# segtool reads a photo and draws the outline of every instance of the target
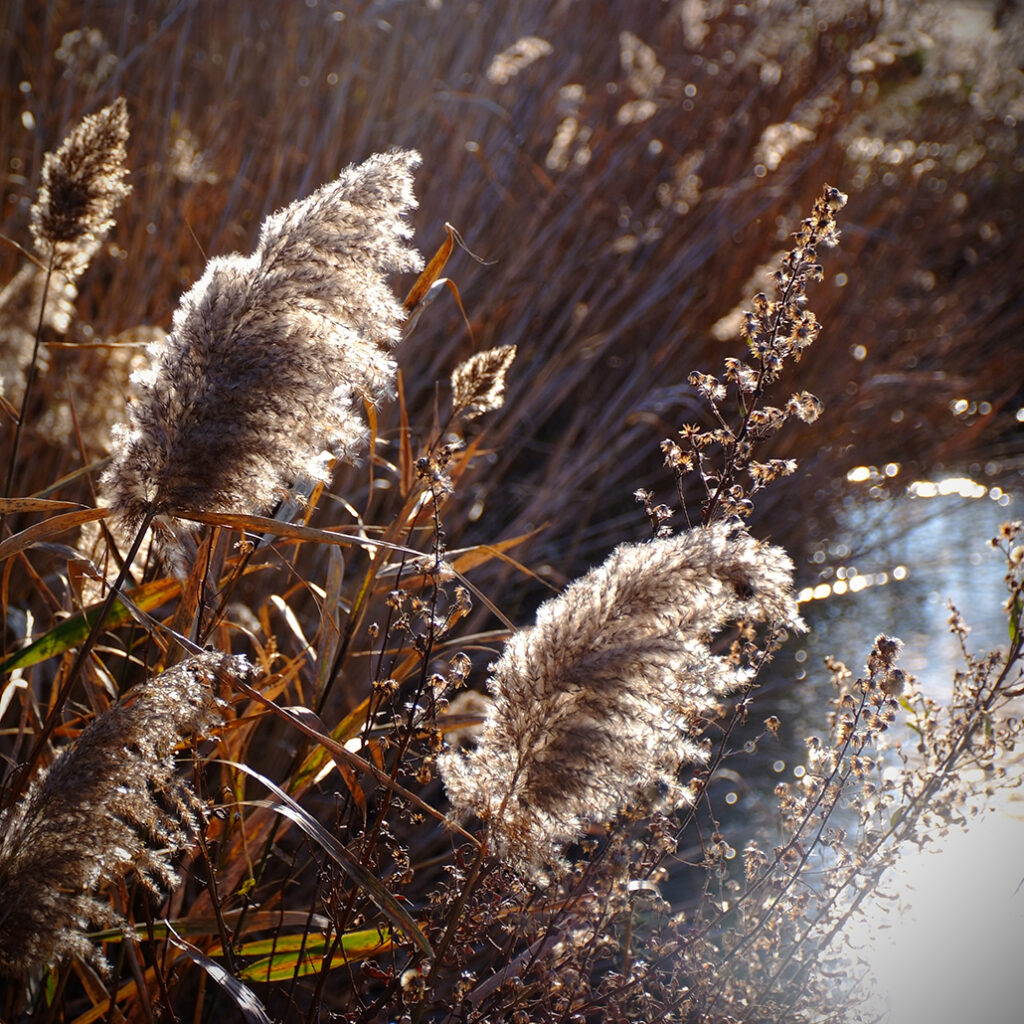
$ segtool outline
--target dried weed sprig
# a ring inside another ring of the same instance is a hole
[[[720,523],[638,545],[620,545],[607,560],[539,609],[535,626],[515,632],[492,671],[489,685],[495,701],[480,746],[467,757],[451,752],[441,759],[442,775],[455,808],[478,813],[487,822],[497,851],[537,871],[559,859],[560,847],[578,836],[584,822],[609,819],[637,791],[654,784],[675,789],[673,774],[681,763],[703,763],[707,754],[698,741],[705,719],[715,713],[718,699],[738,690],[748,681],[749,672],[710,650],[710,637],[727,623],[742,618],[803,629],[792,594],[792,563],[781,549],[754,540],[743,530]]]
[[[807,738],[807,757],[796,782],[777,786],[782,842],[769,854],[754,840],[744,849],[745,882],[732,881],[727,915],[713,909],[717,927],[699,926],[685,943],[695,982],[688,997],[690,1013],[717,1020],[744,1008],[744,1019],[785,1020],[829,1006],[840,1020],[858,1019],[857,1008],[867,995],[862,948],[845,949],[844,936],[856,932],[857,917],[866,901],[896,903],[901,894],[887,883],[909,850],[929,844],[983,810],[998,790],[1020,784],[1019,772],[1009,770],[1024,731],[1010,704],[1021,697],[1024,650],[1020,523],[1006,523],[992,543],[1006,556],[1010,643],[1007,649],[978,657],[967,649],[965,622],[954,608],[948,625],[959,640],[965,665],[954,674],[951,697],[943,704],[923,695],[896,662],[903,644],[883,634],[876,639],[862,676],[857,679],[840,661],[827,661],[836,691],[828,734]],[[908,712],[913,743],[891,739],[900,709]]]
[[[116,920],[108,904],[96,896],[97,887],[133,866],[142,884],[154,892],[178,883],[171,859],[187,845],[202,812],[192,791],[175,773],[173,753],[177,744],[204,737],[219,717],[219,703],[209,683],[216,673],[244,676],[249,670],[245,660],[210,652],[191,659],[137,687],[91,723],[31,785],[24,799],[0,819],[0,971],[21,975],[68,955],[79,955],[102,964],[102,958],[82,932],[89,922],[108,924]]]
[[[353,459],[366,440],[358,403],[379,400],[392,390],[396,366],[387,348],[398,340],[403,313],[383,275],[420,267],[420,255],[404,242],[411,232],[403,217],[416,203],[412,190],[412,171],[421,158],[413,151],[392,151],[345,170],[335,181],[266,218],[255,253],[214,258],[176,310],[171,335],[153,351],[155,369],[136,378],[140,393],[130,410],[130,424],[115,437],[114,462],[104,480],[110,506],[128,526],[137,525],[147,514],[170,515],[186,511],[264,512],[299,478],[326,479],[330,455]]]
[[[720,515],[749,516],[753,509],[751,495],[779,477],[789,475],[797,468],[793,460],[754,461],[756,447],[771,436],[792,416],[812,424],[820,414],[823,404],[807,391],[792,396],[784,407],[761,406],[767,389],[778,380],[788,359],[798,361],[806,348],[814,342],[821,330],[815,315],[805,307],[807,282],[822,280],[823,272],[818,260],[818,247],[837,245],[840,234],[834,214],[846,204],[847,196],[828,184],[795,235],[795,245],[785,254],[773,275],[776,294],[772,299],[761,291],[754,297],[753,310],[745,313],[743,335],[749,351],[749,361],[727,357],[723,379],[699,372],[690,373],[689,382],[709,404],[716,425],[707,431],[690,424],[680,430],[681,442],[669,438],[661,443],[668,466],[674,471],[682,500],[682,478],[692,470],[699,472],[705,494],[701,518],[705,524]],[[725,403],[731,392],[737,413],[732,423]],[[712,459],[709,451],[717,445],[720,457]]]
[[[86,117],[72,130],[58,149],[46,155],[37,200],[32,206],[30,228],[36,248],[46,263],[73,280],[82,274],[114,222],[112,213],[131,190],[126,182],[127,168],[128,113],[125,99],[121,96],[114,103],[95,114]]]
[[[879,863],[848,848],[849,803],[860,810],[862,828],[891,812],[893,796],[879,787],[880,761],[877,749],[883,734],[897,718],[897,695],[908,680],[896,663],[903,643],[889,636],[879,635],[867,659],[865,675],[855,679],[843,663],[829,660],[836,695],[828,735],[808,738],[806,762],[795,784],[781,783],[776,787],[782,840],[769,857],[755,839],[747,842],[743,855],[745,883],[732,882],[728,928],[705,944],[701,928],[691,949],[699,960],[718,960],[715,971],[704,971],[691,999],[702,1012],[726,1014],[742,1004],[756,1007],[760,1019],[781,1020],[797,1008],[824,1005],[830,985],[821,972],[836,959],[822,939],[847,909],[834,897],[849,886],[856,890]],[[714,910],[720,926],[725,916]]]

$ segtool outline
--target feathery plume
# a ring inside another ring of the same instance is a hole
[[[516,345],[492,348],[476,354],[463,362],[452,372],[451,379],[453,394],[453,412],[467,420],[502,407],[505,399],[505,376],[517,353]]]
[[[121,96],[114,103],[95,114],[84,118],[69,134],[58,149],[45,157],[37,199],[31,209],[30,228],[36,248],[44,260],[73,280],[82,274],[112,225],[114,211],[131,190],[126,179],[128,120],[126,101]]]
[[[804,629],[792,592],[792,563],[781,549],[754,540],[744,530],[719,523],[676,536],[616,547],[606,562],[571,584],[563,594],[540,607],[535,625],[515,632],[492,671],[489,686],[495,701],[480,744],[469,756],[451,751],[440,762],[445,785],[456,810],[475,812],[488,822],[496,852],[537,873],[557,862],[561,848],[579,835],[584,821],[607,820],[639,790],[656,783],[669,783],[681,763],[701,763],[707,755],[696,741],[703,720],[716,712],[717,700],[743,687],[750,673],[711,652],[710,637],[730,621],[744,619]]]
[[[94,720],[31,785],[23,800],[0,817],[0,971],[19,976],[66,955],[78,955],[104,966],[102,957],[82,932],[89,922],[112,925],[118,919],[95,893],[100,884],[133,866],[143,884],[153,891],[178,884],[170,859],[187,845],[202,812],[196,797],[174,771],[174,746],[201,738],[218,719],[218,702],[208,682],[216,674],[226,672],[239,678],[251,671],[243,658],[209,652],[186,661],[135,689]]]
[[[403,311],[385,281],[385,273],[419,268],[420,256],[403,241],[412,233],[402,216],[415,206],[411,172],[421,159],[415,151],[391,151],[342,172],[338,179],[266,219],[253,255],[212,258],[202,278],[183,296],[167,340],[152,350],[154,369],[134,378],[141,394],[129,411],[130,422],[115,438],[114,462],[105,479],[108,501],[127,525],[138,524],[147,513],[170,516],[186,511],[264,512],[298,479],[326,480],[330,456],[353,459],[366,440],[358,402],[378,400],[392,391],[396,368],[387,346],[398,342]]]
[[[93,92],[109,79],[118,65],[118,57],[111,52],[109,44],[101,31],[97,28],[83,27],[65,33],[55,54],[56,59],[64,68],[62,78],[72,81],[77,91]]]

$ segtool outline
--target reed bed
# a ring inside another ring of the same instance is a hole
[[[1019,469],[1022,74],[1020,17],[968,36],[919,5],[905,12],[868,0],[754,4],[211,4],[149,1],[131,9],[11,3],[0,14],[0,135],[7,143],[0,247],[0,411],[5,438],[0,583],[5,618],[0,687],[0,1012],[5,1020],[341,1020],[358,1022],[857,1020],[869,980],[842,940],[902,853],[960,822],[1004,784],[1019,729],[1011,703],[1021,690],[1021,525],[1003,527],[1010,645],[989,655],[972,651],[959,612],[950,621],[964,652],[947,707],[927,701],[899,665],[900,641],[879,635],[860,672],[829,663],[834,693],[797,785],[779,787],[776,836],[723,830],[716,781],[780,732],[780,720],[754,702],[759,675],[801,621],[794,597],[807,547],[826,533],[853,466],[899,467],[874,476],[877,491],[953,463],[1004,484]],[[893,751],[886,736],[898,716],[912,720],[918,751]]]

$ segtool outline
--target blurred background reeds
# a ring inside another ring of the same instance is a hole
[[[434,251],[450,221],[479,261],[461,252],[448,269],[460,291],[469,326],[448,292],[437,299],[400,355],[412,421],[434,406],[434,383],[474,350],[515,343],[519,354],[506,405],[489,423],[488,446],[496,453],[460,490],[467,542],[541,531],[520,554],[557,586],[587,567],[624,536],[642,536],[647,524],[630,495],[648,484],[666,501],[657,444],[699,413],[688,372],[715,369],[736,340],[739,317],[824,180],[850,193],[842,248],[812,302],[826,331],[799,368],[797,384],[811,387],[829,411],[812,429],[779,436],[771,455],[800,458],[802,472],[764,497],[758,511],[775,537],[797,547],[810,541],[853,466],[898,463],[907,474],[945,464],[980,464],[993,474],[1020,470],[1023,361],[1020,268],[1023,264],[1020,24],[1010,16],[1000,29],[958,18],[956,5],[886,5],[870,0],[759,4],[606,2],[250,4],[228,3],[59,4],[10,2],[4,9],[0,135],[6,142],[2,232],[21,237],[46,144],[78,117],[124,92],[132,115],[132,199],[103,258],[83,283],[70,341],[99,343],[138,325],[168,326],[170,313],[211,254],[251,250],[262,217],[334,176],[341,167],[396,144],[423,152],[416,228],[422,249]],[[128,356],[88,347],[53,361],[49,387],[66,390],[74,378],[117,388]],[[76,468],[81,454],[64,442],[67,416],[24,457],[51,481]],[[394,440],[395,413],[381,410],[380,437]],[[10,280],[21,258],[5,247],[0,266]],[[520,585],[511,571],[497,570],[507,600]],[[339,494],[362,487],[358,478],[339,478]],[[99,425],[89,455],[103,451]]]

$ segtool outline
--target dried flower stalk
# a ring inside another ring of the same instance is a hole
[[[391,392],[396,368],[387,346],[398,341],[403,312],[384,279],[385,273],[418,268],[421,257],[404,241],[412,232],[402,217],[416,204],[412,191],[412,170],[421,159],[414,151],[392,151],[345,170],[337,180],[266,218],[255,253],[211,259],[203,276],[182,299],[167,340],[153,349],[154,369],[135,378],[141,394],[130,410],[130,424],[115,437],[114,462],[104,481],[113,510],[130,528],[149,514],[172,516],[185,511],[265,512],[298,479],[326,480],[331,455],[353,459],[365,442],[365,428],[357,411],[358,402],[377,400]]]
[[[703,523],[725,516],[749,517],[753,510],[753,495],[780,477],[791,475],[797,467],[794,460],[755,461],[757,447],[771,438],[792,416],[813,424],[823,409],[821,401],[807,391],[792,395],[784,407],[762,405],[767,389],[778,381],[788,360],[797,361],[818,336],[821,328],[814,314],[805,306],[807,282],[823,280],[823,269],[818,261],[820,248],[837,246],[840,234],[836,214],[846,203],[847,195],[827,184],[794,237],[794,246],[784,254],[772,276],[775,298],[759,291],[753,298],[753,309],[744,313],[742,331],[749,353],[747,360],[727,357],[722,378],[696,371],[689,374],[689,383],[710,407],[715,423],[708,431],[689,423],[679,431],[679,442],[669,437],[661,443],[666,462],[676,475],[681,498],[683,494],[683,477],[693,470],[699,473],[705,494],[702,510]],[[738,415],[733,421],[726,400],[733,397]]]
[[[781,549],[754,540],[743,530],[720,523],[644,544],[619,546],[607,560],[539,609],[535,626],[515,632],[492,671],[489,685],[495,701],[480,746],[468,756],[450,752],[440,760],[446,787],[457,810],[475,812],[488,822],[496,849],[514,862],[538,870],[557,860],[561,845],[577,837],[584,822],[610,818],[639,789],[662,783],[674,788],[673,775],[680,764],[704,762],[705,750],[696,742],[703,720],[714,713],[719,699],[743,687],[750,672],[711,652],[710,637],[728,622],[743,618],[803,629],[792,593],[792,563]]]
[[[210,652],[191,659],[137,687],[91,723],[32,784],[23,801],[0,816],[0,971],[19,976],[67,955],[79,955],[103,965],[101,956],[82,933],[88,922],[110,924],[117,920],[106,903],[96,897],[97,886],[134,866],[141,882],[152,891],[173,887],[178,881],[170,860],[187,845],[202,812],[194,795],[174,771],[174,746],[203,737],[218,719],[218,702],[208,682],[216,672],[242,676],[250,670],[243,659]]]
[[[113,212],[131,190],[126,182],[127,166],[128,115],[126,101],[121,96],[114,103],[95,114],[84,118],[69,134],[57,150],[46,155],[37,200],[32,206],[30,228],[36,248],[44,260],[73,280],[83,273],[113,223]]]

